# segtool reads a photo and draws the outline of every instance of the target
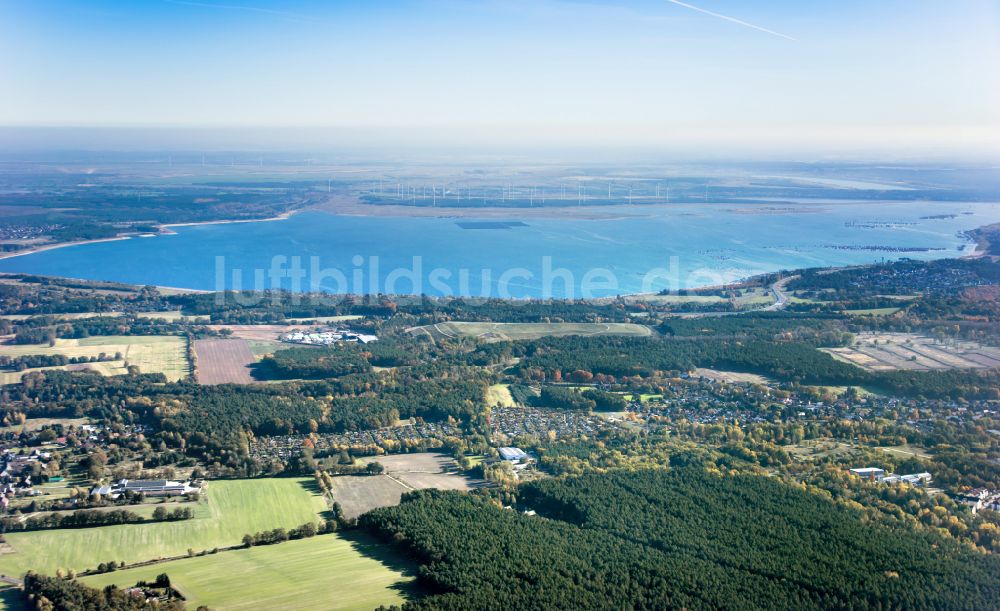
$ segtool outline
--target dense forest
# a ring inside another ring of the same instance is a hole
[[[626,401],[622,395],[608,392],[594,388],[580,390],[570,387],[550,386],[542,386],[541,392],[538,398],[533,397],[527,401],[540,407],[590,411],[594,410],[603,411],[620,411],[626,409]]]
[[[421,563],[420,581],[433,593],[408,605],[412,608],[764,608],[989,608],[1000,595],[1000,564],[995,557],[980,555],[932,533],[916,533],[863,522],[860,513],[772,479],[756,476],[717,477],[695,468],[670,471],[615,472],[526,484],[519,489],[519,507],[535,510],[540,516],[528,516],[500,507],[484,497],[428,491],[411,493],[399,507],[376,510],[360,518],[360,525],[411,554]]]
[[[318,379],[339,377],[351,374],[368,373],[371,369],[371,365],[356,345],[348,344],[340,344],[335,346],[298,347],[279,350],[261,360],[255,367],[254,375],[260,379]]]

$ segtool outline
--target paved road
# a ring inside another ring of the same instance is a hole
[[[694,318],[717,317],[729,316],[768,311],[778,311],[784,309],[788,302],[788,296],[786,292],[787,283],[799,277],[798,275],[794,275],[783,278],[779,280],[769,287],[776,301],[765,308],[741,311],[710,312],[688,313],[680,313],[679,315],[684,318]]]
[[[775,302],[763,309],[765,311],[775,311],[783,309],[787,305],[788,297],[785,292],[787,283],[800,277],[797,275],[793,275],[781,279],[775,282],[770,288],[771,291],[775,298]]]

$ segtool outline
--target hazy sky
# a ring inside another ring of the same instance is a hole
[[[325,126],[449,141],[525,141],[660,145],[693,143],[724,148],[752,142],[781,146],[822,143],[837,146],[983,148],[1000,143],[1000,3],[995,0],[866,0],[757,2],[725,0],[594,2],[551,0],[438,0],[338,2],[239,0],[191,0],[94,1],[0,0],[0,126]]]

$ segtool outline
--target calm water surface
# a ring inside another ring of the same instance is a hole
[[[805,267],[858,264],[903,257],[926,259],[959,256],[972,248],[958,232],[1000,221],[1000,204],[867,202],[854,204],[774,204],[769,213],[762,205],[709,204],[650,209],[648,216],[615,220],[525,219],[523,227],[464,229],[453,219],[332,216],[321,212],[304,212],[284,221],[177,227],[177,234],[82,245],[0,260],[0,270],[200,289],[285,287],[295,290],[319,289],[331,292],[452,294],[527,297],[603,296],[651,290],[703,286],[762,272]]]

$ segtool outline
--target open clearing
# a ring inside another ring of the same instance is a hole
[[[29,418],[22,424],[17,424],[6,427],[0,427],[0,434],[9,433],[18,433],[22,431],[36,431],[46,426],[61,425],[65,427],[74,426],[78,427],[89,423],[91,419],[85,418]]]
[[[189,369],[184,338],[177,336],[96,336],[82,339],[56,339],[54,347],[47,344],[34,344],[26,345],[0,344],[0,355],[10,356],[35,355],[63,355],[67,357],[95,357],[102,353],[111,356],[119,352],[123,355],[122,360],[62,366],[54,368],[77,370],[90,369],[105,375],[119,375],[127,373],[126,363],[138,366],[142,373],[162,373],[172,382],[187,376]],[[19,383],[21,376],[26,372],[0,372],[0,384]]]
[[[509,390],[509,385],[505,384],[494,384],[487,388],[486,399],[487,405],[492,406],[499,405],[503,407],[515,407],[516,403]]]
[[[773,304],[775,300],[773,293],[769,289],[756,287],[737,291],[741,293],[732,299],[718,295],[637,294],[625,297],[627,303],[652,303],[658,305],[670,305],[674,306],[720,304],[732,301],[737,309],[757,308]]]
[[[877,308],[853,310],[845,310],[840,313],[855,316],[888,316],[898,312],[903,308],[897,307],[887,307],[883,308]]]
[[[810,462],[830,458],[843,458],[854,452],[854,448],[849,444],[837,441],[821,439],[815,440],[805,440],[798,444],[787,445],[784,449],[789,452],[794,460],[801,462]]]
[[[21,575],[30,568],[53,575],[57,569],[81,571],[111,560],[133,563],[164,557],[184,555],[189,548],[197,551],[239,544],[245,534],[282,527],[289,528],[320,519],[319,514],[327,508],[321,497],[314,493],[315,483],[311,478],[267,479],[213,481],[209,483],[207,501],[200,502],[194,519],[177,522],[11,533],[5,536],[14,553],[0,555],[0,574]]]
[[[628,323],[491,323],[469,322],[447,322],[411,328],[406,331],[413,334],[425,333],[437,339],[464,337],[474,337],[494,341],[532,339],[550,336],[564,336],[577,335],[590,336],[605,335],[648,336],[653,333],[650,327]]]
[[[376,476],[339,476],[333,478],[333,497],[340,505],[346,517],[352,518],[378,507],[398,505],[402,493],[418,489],[434,488],[444,490],[469,490],[488,485],[486,481],[469,478],[459,472],[453,459],[447,455],[431,453],[416,453],[364,458],[363,462],[373,461],[382,464],[385,469],[384,474]]]
[[[173,322],[183,320],[195,320],[199,317],[191,317],[182,315],[181,311],[159,311],[157,312],[141,312],[136,314],[137,317],[141,319],[161,319]]]
[[[402,494],[410,490],[406,487],[386,474],[374,476],[341,476],[333,477],[332,497],[340,504],[344,516],[349,519],[355,518],[368,511],[380,507],[393,506],[399,504]]]
[[[882,451],[902,457],[914,457],[922,459],[928,459],[932,458],[933,454],[931,451],[922,447],[913,445],[906,444],[904,445],[880,447],[876,448]]]
[[[410,567],[384,562],[385,552],[377,542],[352,533],[346,536],[325,535],[273,545],[221,553],[88,577],[80,580],[92,587],[102,588],[107,585],[131,586],[140,580],[152,581],[159,573],[168,573],[173,586],[185,596],[187,608],[193,609],[203,605],[220,611],[250,609],[373,609],[383,605],[398,605],[404,602],[403,592],[412,587],[413,578],[407,576]]]
[[[233,338],[262,341],[277,341],[280,336],[290,332],[294,327],[283,325],[208,325],[209,328],[216,331],[229,330]]]
[[[938,341],[932,338],[915,334],[899,333],[860,333],[851,347],[823,349],[837,358],[871,371],[956,369],[961,368],[1000,368],[1000,349],[971,342],[954,340]]]
[[[200,384],[221,384],[226,383],[247,384],[255,382],[250,373],[249,365],[255,363],[256,359],[246,340],[242,339],[207,339],[195,341],[195,349],[197,357],[197,379]]]
[[[745,382],[749,383],[764,384],[768,383],[768,378],[756,374],[724,371],[705,368],[696,368],[692,374],[717,381],[721,381],[729,383],[741,383]]]

